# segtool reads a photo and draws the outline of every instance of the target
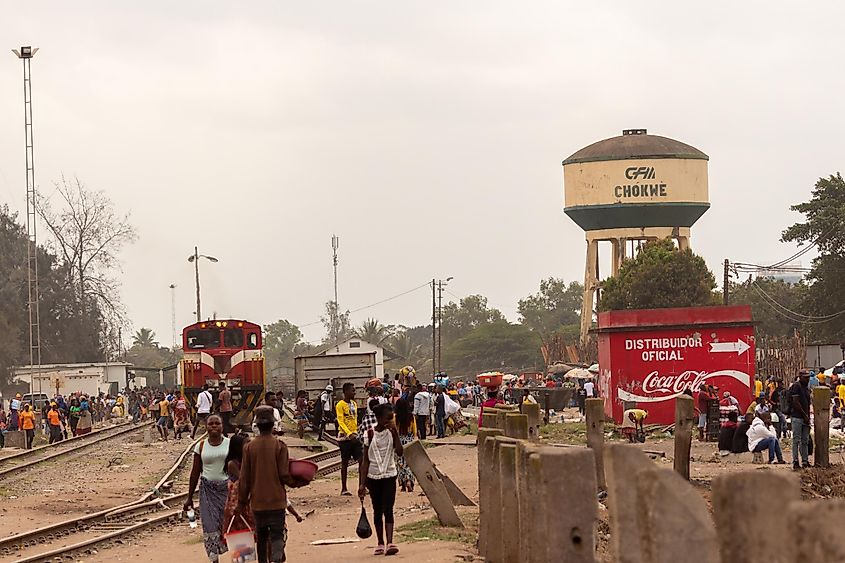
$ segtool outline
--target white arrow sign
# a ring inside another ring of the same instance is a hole
[[[725,343],[718,342],[710,343],[710,352],[735,352],[738,356],[750,349],[750,345],[741,340],[734,342],[723,342]]]

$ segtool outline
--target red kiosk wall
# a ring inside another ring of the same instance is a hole
[[[702,382],[718,387],[720,399],[725,390],[738,399],[743,411],[751,401],[751,389],[755,372],[755,341],[750,307],[746,306],[707,307],[600,312],[598,333],[599,355],[599,389],[605,401],[605,415],[621,424],[624,402],[634,403],[649,412],[648,423],[669,424],[674,422],[675,398],[687,389],[697,392]]]

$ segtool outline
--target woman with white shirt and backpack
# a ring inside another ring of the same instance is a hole
[[[396,464],[396,456],[403,456],[403,447],[395,425],[392,405],[386,403],[376,405],[372,408],[376,418],[376,425],[363,434],[364,452],[359,470],[359,486],[358,495],[362,502],[369,489],[373,510],[373,517],[378,543],[373,555],[396,555],[400,549],[393,543],[393,532],[394,524],[393,507],[395,502],[398,470]],[[385,534],[387,542],[385,547]]]

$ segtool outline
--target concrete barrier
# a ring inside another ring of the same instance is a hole
[[[9,431],[4,434],[5,440],[5,447],[8,447],[24,449],[26,448],[26,442],[25,431]]]

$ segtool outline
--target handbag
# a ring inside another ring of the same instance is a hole
[[[372,534],[372,529],[368,520],[363,500],[362,499],[361,504],[362,509],[356,529],[356,534],[359,538],[364,539],[369,538]]]
[[[224,535],[225,542],[231,555],[231,560],[241,563],[257,561],[257,552],[254,533],[242,515],[238,515],[247,528],[230,532],[236,516],[232,517]]]

